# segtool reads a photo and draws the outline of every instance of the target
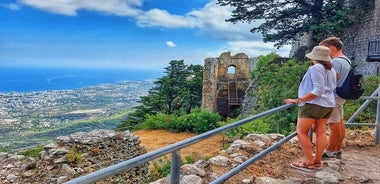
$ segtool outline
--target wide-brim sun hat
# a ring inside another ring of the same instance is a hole
[[[312,60],[329,61],[331,60],[331,57],[329,56],[330,52],[330,49],[328,47],[322,46],[315,46],[310,53],[306,54],[305,56],[308,58]]]

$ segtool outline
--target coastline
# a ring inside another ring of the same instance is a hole
[[[153,81],[125,81],[111,84],[103,84],[72,90],[57,90],[34,92],[26,92],[0,93],[0,149],[15,150],[45,143],[50,140],[58,136],[79,131],[88,131],[96,129],[111,129],[116,127],[134,107],[139,104],[140,97],[146,95],[151,87],[153,87]]]
[[[63,68],[39,67],[13,66],[0,66],[0,93],[10,93],[14,92],[18,93],[31,92],[37,92],[59,90],[74,90],[104,84],[113,84],[126,81],[152,81],[162,76],[162,72],[158,70],[147,70],[125,69],[121,68],[117,69],[113,68]]]

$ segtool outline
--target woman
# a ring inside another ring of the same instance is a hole
[[[297,161],[290,164],[292,167],[303,171],[310,172],[314,171],[314,167],[321,167],[321,161],[324,150],[325,149],[327,140],[326,135],[326,125],[327,121],[330,116],[335,105],[334,90],[336,86],[336,74],[330,61],[331,59],[329,55],[329,48],[322,46],[315,46],[311,53],[306,54],[306,57],[310,59],[311,66],[309,67],[302,80],[299,86],[298,93],[298,99],[285,99],[285,103],[293,103],[298,104],[299,108],[297,124],[297,134],[304,157],[304,161]],[[314,159],[313,154],[312,142],[308,134],[312,126],[316,135],[316,151]]]

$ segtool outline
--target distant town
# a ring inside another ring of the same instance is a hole
[[[22,140],[23,136],[25,138],[31,137],[36,138],[50,139],[45,135],[57,136],[61,133],[66,133],[60,129],[70,123],[84,121],[89,125],[93,121],[102,120],[103,125],[108,123],[103,120],[116,114],[130,110],[137,105],[141,96],[147,95],[149,90],[154,85],[152,81],[125,81],[112,84],[105,84],[72,90],[61,90],[45,91],[22,93],[15,92],[7,93],[0,93],[0,149],[9,149],[22,147],[25,141],[29,143],[24,146],[38,144],[28,140]],[[48,132],[52,130],[56,133],[41,135],[40,132]],[[122,120],[116,118],[118,123]],[[115,126],[115,122],[113,122],[111,126]]]

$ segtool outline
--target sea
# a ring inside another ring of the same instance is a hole
[[[127,81],[156,80],[163,76],[163,71],[159,70],[130,69],[98,68],[76,68],[38,67],[12,66],[0,66],[0,93],[21,92],[32,92],[54,90],[60,90],[75,89],[102,84],[110,84],[122,81]]]

